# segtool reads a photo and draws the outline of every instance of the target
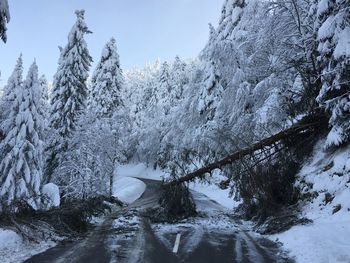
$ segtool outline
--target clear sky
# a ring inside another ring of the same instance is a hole
[[[4,85],[13,69],[17,57],[22,51],[26,70],[31,62],[36,59],[40,72],[46,74],[50,81],[57,68],[58,52],[58,45],[65,46],[68,34],[75,20],[74,10],[79,9],[85,9],[86,22],[93,34],[86,36],[87,43],[95,64],[98,60],[103,46],[112,36],[116,38],[122,66],[125,70],[134,66],[142,66],[159,58],[163,60],[169,60],[178,55],[183,58],[195,57],[205,45],[209,34],[208,23],[217,24],[219,17],[223,0],[9,0],[11,20],[8,26],[8,40],[6,44],[0,43],[0,69],[2,73],[0,86]]]

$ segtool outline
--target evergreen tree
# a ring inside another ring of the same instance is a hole
[[[207,120],[211,120],[214,118],[216,109],[219,102],[220,102],[223,91],[223,86],[221,85],[220,78],[221,76],[215,63],[216,62],[210,62],[204,70],[205,74],[205,78],[203,82],[202,89],[199,96],[198,109],[200,113],[206,115]]]
[[[45,119],[45,123],[47,122],[49,106],[49,98],[48,87],[48,83],[46,78],[45,75],[42,75],[39,79],[39,83],[41,94],[41,108],[40,108],[42,112],[41,113],[44,119]],[[45,127],[47,126],[46,124]]]
[[[166,116],[169,112],[170,108],[170,99],[171,87],[170,80],[171,82],[170,75],[170,68],[168,63],[167,62],[163,62],[160,68],[160,70],[157,77],[157,81],[154,86],[153,95],[153,101],[151,101],[151,105],[157,105],[158,109],[153,108],[155,109],[154,110],[163,112]]]
[[[239,22],[241,18],[242,14],[242,10],[246,5],[246,1],[244,0],[225,0],[222,10],[222,13],[219,22],[219,26],[216,31],[217,36],[217,40],[223,40],[228,38],[232,36],[232,32]],[[211,39],[215,39],[211,36],[214,32],[212,28],[210,28],[211,38]]]
[[[39,114],[42,116],[43,120],[43,125],[42,136],[44,143],[44,149],[46,146],[46,144],[48,140],[49,129],[48,128],[49,108],[49,102],[48,83],[46,78],[44,74],[39,78],[40,96],[40,103]]]
[[[82,125],[83,132],[82,138],[94,137],[96,144],[92,144],[88,138],[77,146],[86,150],[81,153],[87,152],[89,150],[99,154],[99,160],[89,157],[85,157],[85,159],[90,158],[90,175],[88,179],[91,183],[89,189],[96,189],[95,194],[98,192],[105,194],[102,186],[106,186],[105,179],[109,181],[109,196],[112,192],[114,175],[113,171],[117,163],[121,160],[119,150],[124,147],[118,143],[125,134],[121,134],[121,128],[126,124],[121,122],[123,119],[121,115],[126,115],[123,111],[124,107],[122,96],[124,81],[121,68],[115,39],[113,37],[105,46],[102,52],[102,56],[92,77],[92,86],[89,99],[89,110],[86,114],[86,119],[87,123]],[[82,178],[87,176],[80,173],[79,177]],[[99,163],[104,165],[95,165]]]
[[[34,62],[28,72],[28,74],[23,86],[18,86],[12,91],[14,99],[11,106],[11,111],[8,117],[6,136],[0,146],[1,150],[4,156],[0,164],[0,194],[3,200],[9,204],[15,200],[26,200],[32,205],[39,206],[39,198],[42,175],[42,139],[40,136],[42,132],[43,120],[39,112],[41,95],[38,77],[38,68]],[[18,72],[14,75],[19,76],[21,72],[21,68],[18,64]]]
[[[159,75],[158,79],[159,83],[158,93],[159,91],[159,99],[164,99],[169,94],[171,90],[170,79],[170,68],[168,62],[165,61],[161,66]]]
[[[77,120],[84,109],[88,91],[86,84],[89,69],[92,59],[87,48],[86,42],[84,39],[85,34],[91,33],[88,28],[84,20],[84,10],[76,11],[77,20],[70,32],[68,38],[68,45],[61,51],[57,73],[55,75],[54,79],[53,92],[51,101],[50,120],[49,126],[56,134],[50,140],[48,148],[48,155],[46,171],[47,180],[50,181],[52,174],[62,160],[62,155],[67,151],[69,138],[77,127]]]
[[[0,37],[5,43],[7,40],[7,36],[6,34],[7,28],[6,24],[10,21],[10,14],[9,10],[8,1],[6,0],[0,0]]]
[[[100,117],[106,117],[111,118],[113,114],[117,108],[123,105],[121,95],[123,83],[124,82],[122,72],[120,65],[119,56],[117,52],[116,42],[113,37],[105,46],[102,52],[101,58],[93,75],[92,80],[92,86],[90,94],[89,103],[89,108]]]
[[[4,87],[1,99],[0,106],[0,112],[1,120],[0,133],[1,137],[0,138],[2,142],[2,138],[3,140],[5,135],[8,131],[8,117],[10,112],[10,108],[12,104],[15,99],[16,90],[21,87],[23,82],[22,78],[23,72],[23,65],[22,54],[18,59],[12,74],[11,75],[6,86]],[[0,155],[1,157],[1,152]]]
[[[39,82],[41,89],[41,97],[42,101],[48,103],[49,101],[49,87],[48,82],[45,75],[43,75],[39,78]]]
[[[320,53],[319,59],[322,69],[322,87],[318,99],[321,105],[325,105],[326,109],[330,111],[331,115],[329,123],[332,128],[327,138],[326,147],[338,146],[350,140],[350,44],[349,40],[350,32],[350,19],[349,4],[347,0],[323,0],[318,2],[317,11],[318,21],[316,21],[316,25],[319,43],[318,50]]]
[[[186,63],[181,60],[179,56],[176,56],[171,70],[171,86],[172,84],[171,96],[173,101],[181,99],[183,96],[184,87],[187,83],[188,81],[186,74]]]

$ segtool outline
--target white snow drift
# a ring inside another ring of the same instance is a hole
[[[56,242],[50,241],[43,241],[39,243],[34,243],[28,242],[22,239],[17,233],[12,230],[4,229],[0,229],[0,262],[5,263],[22,262],[36,254],[40,253],[54,246]]]
[[[291,256],[295,258],[297,263],[335,263],[350,262],[350,206],[349,202],[350,198],[350,148],[341,149],[331,154],[324,152],[323,149],[324,141],[320,141],[315,147],[312,158],[304,166],[301,170],[298,176],[298,181],[303,193],[314,193],[316,197],[303,208],[303,216],[313,220],[312,224],[304,226],[296,226],[285,232],[271,236],[272,240],[277,240],[283,243],[285,249],[289,250]]]
[[[145,183],[138,179],[129,177],[123,177],[119,178],[117,177],[114,183],[113,188],[113,196],[117,197],[118,199],[127,204],[130,204],[137,200],[144,192],[146,188],[146,187]]]

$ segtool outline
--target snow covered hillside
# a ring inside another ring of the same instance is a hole
[[[300,226],[295,226],[283,233],[270,236],[271,240],[277,240],[283,243],[284,247],[289,250],[291,255],[295,257],[299,263],[331,263],[350,262],[350,201],[350,148],[346,147],[338,150],[332,153],[326,153],[323,148],[324,140],[322,140],[316,146],[312,157],[302,169],[298,175],[297,183],[305,197],[303,203],[302,216],[312,220],[311,224]]]

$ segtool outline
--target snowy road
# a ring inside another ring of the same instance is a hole
[[[251,235],[246,231],[227,214],[225,209],[202,194],[193,191],[198,210],[204,214],[200,217],[172,225],[168,224],[152,224],[140,215],[140,210],[157,205],[160,189],[160,182],[150,180],[143,180],[147,187],[141,198],[126,208],[118,211],[107,218],[103,224],[91,232],[85,239],[60,245],[34,257],[26,261],[31,263],[56,262],[138,262],[153,263],[198,262],[202,263],[211,262],[218,262],[222,263],[229,262],[291,262],[281,256],[276,245],[270,241]],[[177,253],[173,253],[174,244],[178,233],[181,237]]]

